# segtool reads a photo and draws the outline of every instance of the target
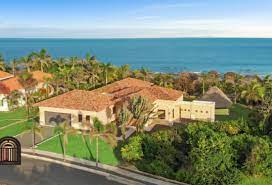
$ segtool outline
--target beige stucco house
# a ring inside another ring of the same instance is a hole
[[[160,87],[149,82],[131,78],[127,78],[92,91],[74,90],[38,103],[35,105],[39,107],[40,115],[40,125],[55,125],[65,121],[69,123],[73,128],[83,129],[83,123],[88,123],[92,124],[92,118],[97,117],[105,124],[115,120],[115,115],[119,106],[124,102],[134,96],[142,96],[150,100],[154,105],[157,117],[147,124],[151,124],[157,122],[179,122],[183,119],[187,119],[209,121],[214,121],[214,116],[215,106],[214,102],[209,102],[195,101],[191,102],[187,101],[183,101],[183,93],[179,91],[171,89]]]
[[[23,106],[25,104],[24,97],[25,91],[24,87],[20,84],[19,79],[19,77],[11,75],[11,74],[1,71],[0,72],[0,111],[10,111],[10,106],[8,102],[8,98],[12,91],[17,91],[22,95],[18,100],[19,106]],[[33,78],[38,82],[36,86],[33,89],[33,91],[37,91],[37,90],[45,87],[45,82],[47,78],[51,78],[52,76],[51,74],[42,72],[40,71],[33,71],[32,74],[32,78]]]

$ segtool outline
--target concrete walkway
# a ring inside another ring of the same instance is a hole
[[[35,144],[37,144],[47,139],[52,137],[54,134],[54,129],[53,127],[43,126],[45,127],[41,127],[41,133],[42,137],[37,134],[35,134]],[[16,136],[16,138],[20,141],[22,149],[23,148],[28,148],[32,147],[32,135],[31,131],[26,131]]]

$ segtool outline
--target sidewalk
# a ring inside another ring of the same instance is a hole
[[[82,159],[74,158],[75,157],[66,156],[66,160],[64,163],[63,158],[64,157],[60,154],[37,150],[35,151],[36,155],[32,155],[32,150],[30,149],[22,149],[22,156],[36,159],[45,160],[56,163],[64,165],[71,167],[74,167],[82,170],[91,172],[92,173],[96,173],[102,175],[109,175],[113,178],[116,178],[125,183],[123,184],[131,184],[134,182],[133,184],[138,184],[157,185],[189,185],[187,184],[172,180],[146,173],[132,170],[128,170],[121,168],[103,164],[99,163],[98,168],[96,166],[95,162],[90,161]]]

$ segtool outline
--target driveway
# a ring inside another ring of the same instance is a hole
[[[34,160],[26,158],[22,158],[22,166],[0,166],[0,184],[6,185],[78,185],[120,185],[119,183],[110,180],[103,176],[98,175],[75,169],[51,163],[38,160]]]
[[[46,126],[42,127],[41,128],[41,132],[42,138],[37,134],[35,134],[35,143],[37,144],[44,140],[49,138],[53,136],[54,134],[54,127]],[[24,148],[28,148],[32,146],[32,135],[31,131],[27,131],[27,132],[21,134],[15,137],[20,141],[22,147]]]

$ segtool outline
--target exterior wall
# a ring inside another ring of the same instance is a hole
[[[6,95],[0,94],[0,111],[9,111],[9,109],[8,102],[6,98]]]
[[[79,110],[65,109],[59,108],[43,107],[39,107],[40,120],[40,124],[43,125],[47,125],[45,117],[45,112],[51,112],[60,113],[71,114],[71,126],[78,129],[82,129],[82,123],[86,122],[86,116],[90,116],[90,124],[92,124],[92,118],[96,117],[100,120],[101,120],[103,124],[106,124],[114,120],[115,118],[115,117],[112,113],[112,107],[110,107],[106,110],[105,110],[98,112],[85,111]],[[82,122],[79,122],[79,115],[82,115]]]
[[[158,100],[154,102],[156,107],[155,111],[161,110],[165,110],[165,120],[170,121],[168,122],[179,121],[182,119],[190,119],[195,120],[212,121],[212,123],[215,119],[215,103],[213,102],[209,102],[195,101],[191,102],[185,101],[172,101],[162,100]]]

